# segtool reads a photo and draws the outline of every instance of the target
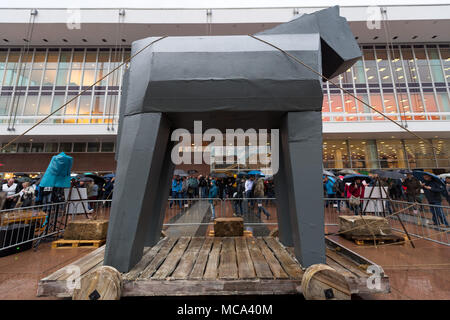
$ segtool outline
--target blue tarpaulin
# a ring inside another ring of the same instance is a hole
[[[70,177],[73,160],[74,159],[63,152],[52,157],[51,161],[45,173],[40,182],[40,187],[51,187],[70,188],[71,175]]]

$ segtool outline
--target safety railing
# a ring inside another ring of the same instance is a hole
[[[206,236],[213,230],[214,218],[239,216],[244,219],[244,226],[255,236],[265,236],[278,226],[276,198],[169,198],[166,209],[163,222],[163,230],[170,235]],[[33,242],[36,248],[43,239],[61,237],[68,222],[75,219],[86,219],[86,215],[99,219],[109,219],[110,210],[112,200],[80,200],[4,210],[0,210],[0,256],[21,246],[30,246]],[[450,206],[439,206],[421,203],[413,203],[395,200],[371,199],[362,199],[359,209],[351,206],[348,199],[324,198],[325,227],[333,227],[337,231],[340,215],[353,215],[360,212],[364,215],[373,215],[386,217],[394,231],[404,232],[404,227],[410,236],[421,238],[445,245],[450,245],[448,222],[450,221]]]
[[[387,218],[391,226],[392,230],[403,233],[407,233],[412,237],[423,238],[438,243],[450,246],[449,226],[450,216],[450,206],[433,205],[422,203],[415,203],[397,200],[377,199],[361,199],[360,206],[351,206],[349,199],[325,198],[325,226],[339,226],[339,215],[352,215],[356,214],[381,216]]]
[[[68,207],[65,201],[60,203],[56,203],[4,210],[0,210],[0,257],[9,254],[15,250],[19,250],[24,247],[31,248],[33,241],[40,240],[48,237],[57,236],[64,231],[68,219],[67,211]],[[36,247],[40,241],[35,243]]]

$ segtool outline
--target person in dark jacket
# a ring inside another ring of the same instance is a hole
[[[435,180],[430,175],[424,174],[425,183],[422,183],[421,185],[424,191],[426,197],[430,205],[430,209],[432,213],[433,224],[439,226],[440,223],[444,224],[447,228],[449,226],[445,216],[442,210],[441,204],[442,202],[441,195],[444,189],[444,187],[440,182]]]
[[[208,198],[210,199],[209,202],[211,206],[211,209],[212,215],[211,219],[214,220],[215,218],[214,198],[217,198],[219,190],[219,189],[216,184],[216,181],[214,180],[211,181],[211,186],[210,186]]]
[[[421,185],[418,179],[416,179],[411,172],[407,173],[407,178],[404,180],[403,185],[406,189],[406,198],[408,202],[418,202],[420,203],[419,195],[420,193]]]

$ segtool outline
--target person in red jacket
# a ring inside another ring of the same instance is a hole
[[[360,179],[355,179],[353,183],[348,187],[348,191],[347,196],[349,199],[349,204],[355,215],[359,214],[361,210],[361,200],[364,196],[365,187],[362,183]]]

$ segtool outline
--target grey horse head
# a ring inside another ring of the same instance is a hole
[[[330,79],[338,75],[348,69],[360,58],[362,54],[345,18],[339,15],[339,6],[335,6],[309,14],[305,14],[291,21],[259,33],[256,35],[283,34],[296,34],[319,33],[321,40],[322,66],[322,74],[326,77]]]

